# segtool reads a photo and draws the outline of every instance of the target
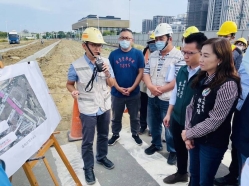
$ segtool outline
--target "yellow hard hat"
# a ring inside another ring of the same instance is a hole
[[[153,31],[149,37],[150,39],[155,40],[155,33]]]
[[[237,39],[235,42],[235,43],[240,42],[244,43],[246,46],[247,48],[247,40],[246,39],[242,37],[242,38]]]
[[[88,27],[90,28],[86,28],[82,34],[82,41],[86,42],[88,41],[93,43],[102,44],[106,44],[106,42],[105,42],[101,33],[98,29],[93,27]]]
[[[217,33],[218,37],[219,35],[221,36],[225,36],[230,34],[238,32],[237,31],[237,26],[235,22],[231,21],[227,21],[223,23],[220,28],[218,32]]]
[[[184,39],[185,38],[189,36],[190,34],[194,33],[198,33],[199,32],[198,28],[194,26],[191,26],[187,28],[183,34]]]

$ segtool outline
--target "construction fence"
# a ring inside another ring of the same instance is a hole
[[[134,43],[137,44],[144,46],[146,46],[146,42],[148,41],[149,37],[149,35],[147,34],[135,34],[133,35],[134,39]],[[173,36],[173,42],[174,46],[181,46],[182,44],[182,34],[184,33],[174,33]],[[114,35],[110,36],[104,36],[104,37],[105,42],[112,44],[118,44],[119,41],[118,40],[119,36],[117,35]],[[239,30],[236,34],[236,39],[243,37],[249,40],[249,29],[245,29],[247,30]],[[204,31],[205,35],[209,38],[216,37],[218,36],[216,35],[217,31]]]

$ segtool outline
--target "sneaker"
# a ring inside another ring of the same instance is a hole
[[[144,133],[146,129],[147,128],[140,128],[139,133],[140,135]]]
[[[230,174],[227,174],[227,175],[223,177],[217,178],[214,180],[214,185],[219,186],[235,186],[239,185],[238,183],[238,179]]]
[[[170,175],[163,179],[163,182],[167,184],[174,184],[178,182],[188,182],[188,176],[187,172],[186,174],[182,174],[177,173]]]
[[[92,185],[96,182],[94,173],[92,168],[88,168],[90,169],[84,169],[85,178],[86,182],[88,185]]]
[[[177,157],[175,152],[170,152],[168,158],[167,163],[170,165],[175,165],[177,160]]]
[[[108,159],[105,157],[103,159],[99,160],[97,160],[97,163],[101,165],[103,165],[104,168],[105,166],[105,168],[110,170],[114,168],[115,167],[113,163]]]
[[[139,145],[142,145],[143,141],[140,139],[139,135],[132,135],[133,138],[137,144],[137,145],[141,146]]]
[[[151,146],[146,149],[145,148],[145,152],[147,155],[151,155],[158,151],[161,151],[162,149],[155,148],[157,147],[153,144]]]
[[[112,135],[111,139],[108,140],[108,146],[112,146],[116,144],[115,143],[120,139],[120,136],[118,135],[114,135],[113,133],[113,137]]]

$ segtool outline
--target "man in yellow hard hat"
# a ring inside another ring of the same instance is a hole
[[[248,44],[246,39],[242,37],[242,38],[237,39],[234,44],[236,47],[240,49],[243,53],[244,55],[247,49],[248,45]]]
[[[235,22],[231,21],[225,21],[221,26],[218,32],[217,33],[218,37],[222,37],[230,41],[231,42],[235,39],[235,35],[237,32],[237,26]],[[236,70],[238,71],[239,68],[242,61],[243,55],[241,50],[234,45],[232,43],[231,48],[232,46],[233,56],[234,62]]]
[[[185,42],[185,38],[189,36],[190,34],[197,33],[199,32],[198,28],[194,26],[191,26],[187,28],[184,32],[182,36],[182,48],[181,46],[175,47],[180,50],[182,49],[183,46],[184,48]]]
[[[82,34],[82,46],[85,51],[85,55],[73,62],[70,66],[68,73],[68,80],[66,86],[71,93],[72,97],[77,100],[80,113],[80,118],[83,126],[82,133],[83,138],[82,141],[82,156],[84,164],[85,180],[90,185],[95,183],[95,178],[93,170],[94,166],[93,144],[95,131],[95,125],[97,129],[97,153],[96,158],[98,163],[102,165],[107,169],[114,169],[114,164],[107,158],[108,146],[108,139],[110,118],[111,100],[110,89],[108,88],[114,86],[114,74],[108,59],[100,56],[101,51],[103,44],[106,44],[103,39],[101,32],[97,29],[89,26]]]

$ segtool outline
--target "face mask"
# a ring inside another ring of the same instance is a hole
[[[156,44],[155,43],[151,43],[147,46],[149,46],[149,49],[150,53],[151,53],[157,50]]]
[[[243,50],[243,46],[236,45],[236,47],[240,49],[242,51]]]
[[[158,41],[154,44],[156,44],[157,50],[161,51],[162,50],[166,48],[168,44],[167,42],[163,41]]]
[[[130,41],[123,40],[119,42],[121,48],[126,49],[128,49],[130,46]]]

